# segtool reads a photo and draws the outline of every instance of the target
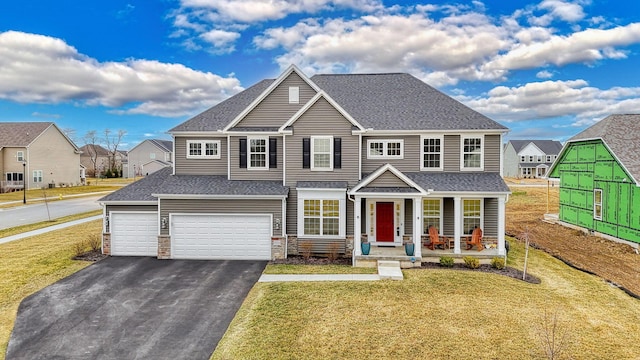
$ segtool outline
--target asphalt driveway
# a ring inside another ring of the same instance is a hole
[[[249,291],[258,279],[266,265],[266,261],[206,261],[164,260],[136,257],[111,257],[92,265],[58,282],[27,298],[21,303],[5,359],[208,359]]]

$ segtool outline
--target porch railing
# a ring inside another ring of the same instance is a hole
[[[4,193],[5,192],[16,190],[25,188],[24,187],[24,181],[0,181],[0,192]]]

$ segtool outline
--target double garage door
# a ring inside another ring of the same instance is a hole
[[[171,253],[173,259],[257,260],[271,260],[271,215],[180,214],[171,216],[171,222],[170,226],[172,246]],[[115,256],[157,256],[158,244],[158,217],[157,212],[120,212],[111,214],[111,253]]]

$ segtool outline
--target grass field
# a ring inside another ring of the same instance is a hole
[[[0,359],[4,359],[8,342],[19,304],[27,296],[91,264],[90,262],[70,260],[76,254],[76,244],[86,240],[91,236],[99,235],[101,231],[101,220],[92,222],[45,234],[3,244],[0,244],[0,295]]]
[[[458,270],[418,269],[404,270],[405,281],[298,283],[258,283],[251,291],[211,359],[417,359],[513,359],[546,358],[542,352],[542,338],[550,333],[541,329],[546,325],[557,325],[555,334],[564,339],[555,349],[565,351],[566,358],[583,359],[637,359],[637,335],[640,331],[640,302],[613,288],[597,277],[574,270],[541,251],[530,250],[529,270],[543,281],[536,285],[498,275]],[[521,269],[524,257],[523,245],[512,240],[513,246],[509,256],[510,265]]]

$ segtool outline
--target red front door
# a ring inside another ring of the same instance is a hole
[[[376,242],[394,242],[394,202],[376,202]]]

